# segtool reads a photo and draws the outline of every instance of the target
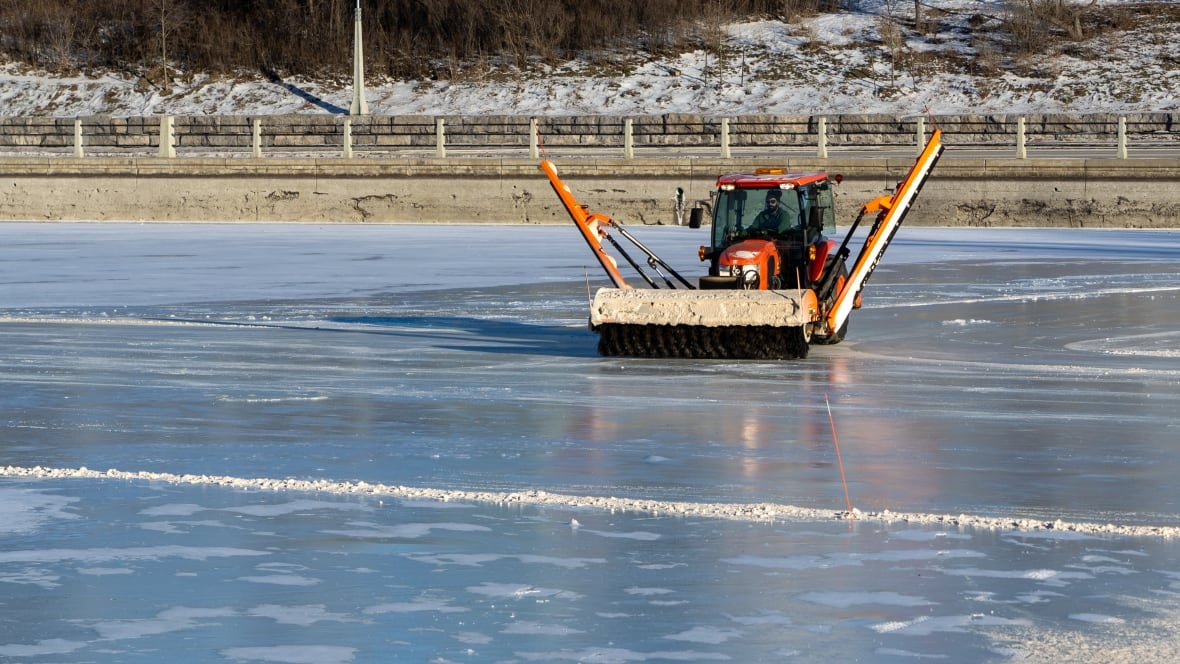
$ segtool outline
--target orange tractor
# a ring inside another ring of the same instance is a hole
[[[850,311],[860,306],[862,291],[943,150],[940,131],[936,131],[895,193],[866,202],[841,243],[824,235],[835,228],[834,187],[842,178],[822,173],[791,174],[777,169],[720,176],[713,199],[711,245],[700,249],[700,260],[709,262],[708,274],[691,283],[635,238],[621,224],[578,203],[549,160],[540,164],[553,188],[614,286],[598,290],[591,305],[590,325],[599,335],[600,354],[648,357],[779,359],[806,357],[810,344],[835,344],[845,338]],[[643,278],[650,288],[633,288],[622,275],[608,244]],[[857,256],[853,260],[849,246],[866,215],[875,217]],[[632,244],[644,256],[637,261],[613,234]],[[695,208],[690,225],[697,226],[705,208]]]

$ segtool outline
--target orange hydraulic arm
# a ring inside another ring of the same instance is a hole
[[[547,160],[543,160],[540,167],[546,174],[553,189],[560,199],[591,250],[616,287],[622,289],[630,288],[619,271],[615,260],[604,249],[601,241],[608,238],[606,227],[613,224],[611,218],[604,215],[588,213],[588,206],[579,204],[572,194],[568,186],[560,179],[553,164]]]
[[[893,195],[880,197],[865,204],[860,211],[861,216],[876,212],[877,218],[854,265],[850,269],[849,277],[827,314],[828,329],[835,331],[841,328],[853,308],[857,296],[872,273],[904,219],[906,214],[942,153],[941,130],[936,130],[904,180],[897,188]]]

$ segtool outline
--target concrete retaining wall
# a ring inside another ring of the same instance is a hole
[[[568,218],[533,159],[140,159],[0,158],[0,220],[232,221],[498,223],[568,223]],[[1180,160],[1072,160],[958,159],[943,157],[912,212],[907,223],[935,225],[1180,228]],[[686,200],[707,199],[718,174],[762,166],[784,166],[795,172],[822,170],[846,176],[839,190],[838,222],[848,224],[861,203],[889,191],[911,166],[913,159],[833,159],[795,158],[772,161],[679,158],[675,159],[584,159],[557,161],[561,173],[580,200],[594,210],[631,224],[673,223],[676,188],[684,188]]]

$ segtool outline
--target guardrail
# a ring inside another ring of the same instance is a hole
[[[375,157],[522,156],[537,158],[542,154],[636,157],[639,152],[689,154],[727,158],[743,151],[765,155],[777,152],[809,152],[822,159],[832,152],[917,150],[935,125],[942,129],[945,145],[1000,151],[1015,158],[1027,158],[1029,149],[1089,148],[1108,151],[1111,157],[1127,158],[1139,148],[1180,148],[1180,113],[1145,113],[1141,114],[1033,115],[966,115],[899,118],[879,115],[802,116],[754,115],[727,117],[681,114],[622,117],[614,116],[335,116],[331,115],[92,117],[68,118],[0,118],[0,156],[132,157],[155,156],[170,158],[189,156]]]

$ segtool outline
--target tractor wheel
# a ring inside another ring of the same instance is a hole
[[[784,332],[786,347],[786,355],[798,358],[806,358],[808,354],[808,350],[813,337],[811,324],[796,327],[786,328]]]
[[[839,343],[844,340],[848,329],[849,322],[846,320],[840,329],[833,334],[827,335],[814,335],[811,342],[818,345],[833,345]]]
[[[818,345],[833,345],[839,343],[844,340],[848,329],[849,321],[846,319],[840,329],[829,335],[815,335],[812,341]],[[839,275],[832,299],[834,301],[836,293],[843,289],[845,282],[846,284],[848,274],[847,267],[841,262]],[[830,307],[833,302],[827,302],[825,308]]]

